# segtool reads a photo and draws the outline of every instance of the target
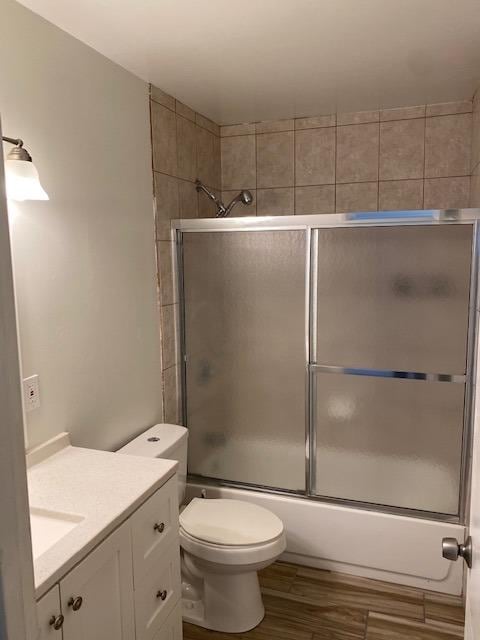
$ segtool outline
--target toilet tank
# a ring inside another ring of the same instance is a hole
[[[126,445],[117,451],[117,453],[156,458],[162,458],[179,461],[178,475],[179,495],[179,506],[183,503],[185,495],[187,468],[187,453],[188,431],[185,427],[178,425],[161,423],[154,426],[144,432],[135,438]]]

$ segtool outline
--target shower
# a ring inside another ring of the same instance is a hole
[[[253,197],[250,191],[246,190],[242,190],[237,196],[233,198],[229,204],[226,207],[223,202],[216,197],[214,193],[209,190],[198,178],[195,183],[197,192],[203,191],[215,204],[217,210],[216,217],[228,217],[235,205],[241,203],[247,206],[251,205],[253,201]]]

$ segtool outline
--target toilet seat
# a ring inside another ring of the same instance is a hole
[[[190,537],[209,544],[233,547],[238,547],[267,544],[279,538],[283,533],[284,529],[282,521],[274,514],[268,510],[255,504],[239,500],[223,499],[204,499],[194,498],[186,508],[180,513],[180,525],[184,532]]]
[[[283,523],[275,514],[257,505],[242,501],[225,499],[195,499],[180,513],[180,542],[182,549],[201,560],[219,565],[240,566],[252,565],[271,560],[285,551],[286,543]]]

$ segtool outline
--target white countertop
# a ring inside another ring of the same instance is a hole
[[[34,560],[36,598],[40,597],[100,542],[104,539],[143,502],[175,474],[179,463],[175,461],[133,456],[68,446],[28,468],[28,482],[30,507],[80,516],[84,518],[76,527]]]

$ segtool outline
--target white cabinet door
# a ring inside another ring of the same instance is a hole
[[[135,640],[134,621],[132,561],[130,535],[130,526],[128,521],[112,534],[90,554],[60,582],[61,601],[62,609],[65,618],[63,630],[63,640]]]
[[[52,589],[45,594],[37,603],[37,613],[40,632],[39,640],[62,640],[63,636],[62,632],[63,622],[63,617],[61,613],[60,596],[59,586],[55,585]]]

